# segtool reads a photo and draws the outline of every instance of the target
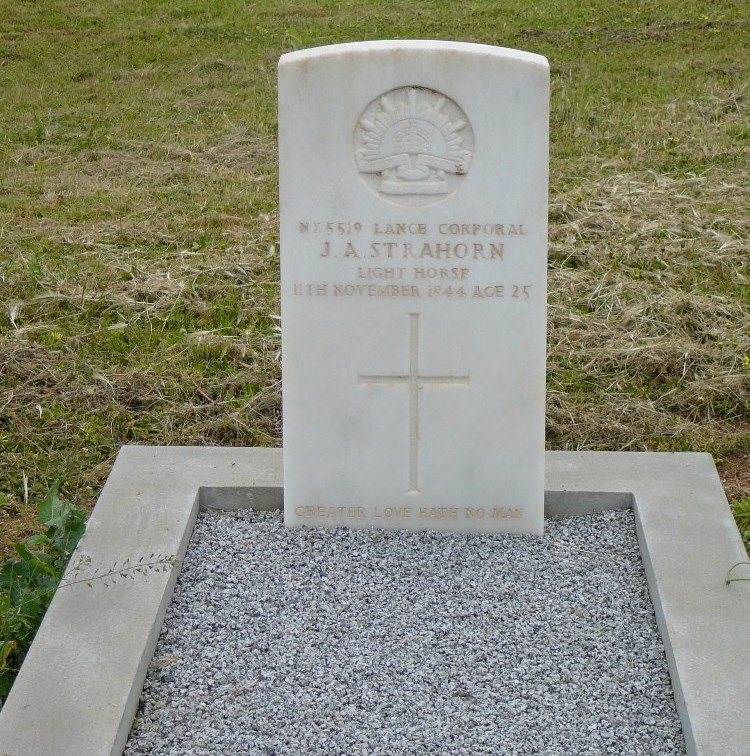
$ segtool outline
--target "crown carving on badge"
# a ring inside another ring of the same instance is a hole
[[[383,95],[368,108],[359,123],[361,146],[356,151],[357,167],[362,174],[380,174],[379,190],[386,195],[434,195],[447,194],[450,190],[448,174],[462,176],[466,174],[472,154],[465,146],[460,132],[468,126],[465,118],[457,117],[452,118],[443,111],[447,101],[446,97],[432,90],[415,87],[405,87]],[[453,112],[461,110],[451,101]]]

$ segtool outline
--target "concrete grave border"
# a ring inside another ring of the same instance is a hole
[[[125,446],[119,454],[72,561],[87,557],[91,571],[140,558],[177,557],[174,564],[131,580],[72,584],[57,592],[0,716],[0,756],[119,756],[126,744],[145,676],[200,507],[278,509],[282,503],[281,449]],[[724,583],[728,568],[747,557],[711,457],[700,453],[546,452],[545,515],[560,516],[633,507],[640,547],[660,631],[665,644],[672,682],[689,754],[747,755],[750,738],[750,656],[746,651],[750,620],[750,582]]]

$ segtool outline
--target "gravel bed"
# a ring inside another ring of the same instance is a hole
[[[547,521],[545,537],[426,533],[405,531],[284,529],[279,513],[201,513],[150,669],[125,755],[274,755],[529,754],[685,754],[685,746],[639,553],[632,512],[624,511]]]

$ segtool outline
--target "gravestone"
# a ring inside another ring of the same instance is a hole
[[[279,66],[279,116],[285,523],[336,526],[542,533],[543,523],[546,268],[549,70],[546,59],[535,54],[477,44],[425,41],[389,41],[335,45],[282,55]]]

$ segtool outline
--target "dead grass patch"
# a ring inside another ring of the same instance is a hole
[[[750,452],[741,451],[730,455],[720,461],[718,466],[719,474],[728,497],[731,501],[745,497],[750,497]]]
[[[551,208],[549,298],[549,427],[552,445],[567,448],[647,449],[651,448],[714,449],[748,443],[748,432],[737,429],[737,423],[750,416],[750,221],[731,209],[750,202],[749,187],[723,181],[721,175],[710,171],[702,176],[663,176],[652,172],[608,174],[601,175],[554,198]]]

